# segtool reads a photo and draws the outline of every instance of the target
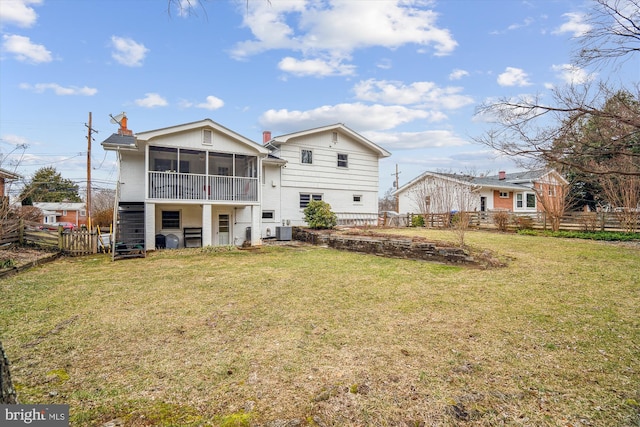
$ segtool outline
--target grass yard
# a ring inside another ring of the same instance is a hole
[[[479,232],[468,232],[465,241],[477,249],[490,249],[509,264],[504,268],[485,270],[343,252],[317,247],[267,247],[252,251],[215,251],[210,248],[155,252],[145,258],[112,262],[105,255],[63,259],[0,281],[0,338],[12,363],[12,374],[22,403],[69,403],[73,426],[123,425],[128,426],[371,426],[512,426],[640,426],[640,248],[599,242]],[[440,240],[453,238],[451,234],[407,228],[402,231]]]

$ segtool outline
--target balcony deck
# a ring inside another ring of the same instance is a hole
[[[192,200],[230,202],[258,202],[258,178],[192,174],[169,172],[154,172],[148,172],[149,176],[148,198],[152,199],[167,200],[181,200],[188,201]]]

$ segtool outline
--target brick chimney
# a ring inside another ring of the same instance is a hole
[[[272,138],[271,136],[271,132],[269,131],[263,131],[263,144],[265,144],[269,142]]]
[[[504,171],[499,171],[499,175],[498,173],[499,180],[505,180],[506,178],[506,172]]]
[[[120,122],[120,127],[118,130],[118,134],[121,135],[125,136],[129,136],[133,135],[133,132],[127,128],[127,118],[125,114],[121,119]]]

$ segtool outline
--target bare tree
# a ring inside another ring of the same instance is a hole
[[[617,174],[629,176],[640,176],[640,90],[637,85],[633,88],[617,88],[606,82],[600,82],[584,85],[572,85],[552,90],[553,98],[550,103],[544,101],[540,95],[501,99],[484,103],[477,108],[475,115],[495,124],[494,128],[474,140],[519,160],[526,166],[538,163],[550,164],[555,167],[562,165],[590,174],[602,175]],[[632,58],[640,52],[640,0],[593,0],[596,6],[589,18],[591,29],[579,38],[581,48],[577,50],[574,60],[576,65],[597,65],[604,61],[612,61],[620,63]],[[602,158],[628,158],[634,168],[620,168],[616,163],[610,162],[606,168],[596,167]],[[587,137],[581,132],[585,130],[585,123],[599,126]],[[615,130],[615,138],[609,138],[604,129]],[[612,98],[615,108],[610,108]]]
[[[574,56],[574,62],[580,66],[597,65],[622,58],[627,58],[640,52],[640,0],[595,0],[596,4],[586,22],[590,28],[580,39],[580,47]]]
[[[538,202],[543,208],[547,217],[551,223],[551,227],[554,232],[559,230],[561,221],[566,212],[568,205],[569,184],[555,180],[548,179],[536,183],[533,188]]]
[[[599,177],[599,182],[611,209],[627,232],[635,232],[640,216],[640,176],[607,175]],[[627,168],[631,169],[636,168],[628,159],[624,158],[618,160],[619,168],[623,169]]]

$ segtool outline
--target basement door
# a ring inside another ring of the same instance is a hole
[[[230,235],[230,214],[218,214],[218,245],[229,245]]]

